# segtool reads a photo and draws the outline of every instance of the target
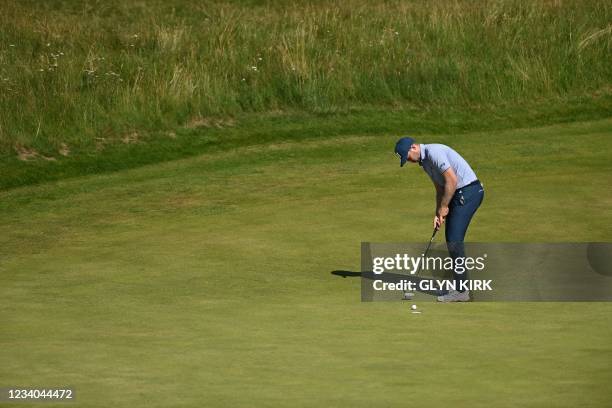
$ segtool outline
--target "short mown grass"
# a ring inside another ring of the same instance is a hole
[[[413,316],[404,302],[360,303],[360,280],[334,278],[329,271],[360,268],[360,242],[423,242],[429,238],[434,202],[432,183],[418,166],[400,168],[392,150],[395,137],[356,135],[346,137],[251,146],[107,174],[101,174],[0,191],[0,312],[4,327],[0,332],[0,384],[20,386],[71,386],[76,388],[78,405],[93,407],[257,407],[268,406],[315,407],[439,407],[445,405],[479,407],[608,407],[611,395],[609,358],[612,352],[612,317],[610,303],[503,303],[437,304],[432,300],[418,303],[422,314]],[[486,198],[471,224],[467,239],[472,242],[538,242],[611,241],[612,167],[610,159],[612,119],[546,127],[452,135],[430,133],[419,137],[420,141],[449,143],[467,158],[486,187]]]

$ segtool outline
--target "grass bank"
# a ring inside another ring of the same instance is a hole
[[[97,155],[118,145],[162,141],[180,129],[241,121],[250,114],[297,112],[308,114],[348,113],[365,108],[442,112],[437,120],[444,120],[444,112],[495,110],[501,106],[513,108],[529,104],[562,108],[577,98],[587,104],[593,99],[611,95],[612,5],[599,1],[426,1],[422,2],[388,1],[374,3],[361,0],[292,2],[219,2],[147,1],[143,2],[54,0],[47,2],[3,0],[0,16],[0,154],[5,158],[56,160],[75,155]]]
[[[612,97],[606,96],[595,98],[578,98],[566,101],[561,105],[544,102],[533,102],[520,106],[473,109],[453,109],[440,107],[423,110],[418,108],[397,110],[365,109],[356,109],[346,113],[320,114],[293,112],[243,115],[240,119],[213,118],[179,127],[171,131],[163,130],[137,133],[137,139],[126,138],[116,143],[105,143],[93,149],[87,147],[75,148],[66,156],[57,152],[44,154],[32,149],[23,149],[0,158],[0,190],[76,176],[122,170],[207,153],[213,153],[248,146],[262,145],[267,143],[292,142],[355,135],[378,135],[383,144],[386,136],[396,137],[402,134],[419,136],[434,133],[445,133],[451,138],[477,130],[490,131],[583,121],[609,117],[612,109]],[[388,149],[392,148],[392,142],[388,142]]]

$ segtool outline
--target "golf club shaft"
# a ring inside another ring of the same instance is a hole
[[[432,243],[438,230],[438,228],[434,228],[432,235],[429,242],[423,255],[423,264],[425,261],[428,253]],[[405,292],[404,295],[404,300],[410,300],[412,297],[413,293],[411,292]],[[419,277],[423,266],[422,263],[421,263],[417,272],[415,276]],[[410,296],[406,295],[410,294]]]
[[[434,228],[433,232],[427,247],[424,254],[424,257],[427,257],[427,254],[430,248],[433,241],[438,230],[437,228]]]
[[[423,255],[424,262],[426,261],[427,255],[432,244],[434,240],[436,234],[438,230],[437,228],[434,228],[432,235],[429,242]],[[419,276],[422,269],[422,264],[421,264],[418,271],[416,275]]]

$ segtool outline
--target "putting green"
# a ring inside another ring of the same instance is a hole
[[[608,303],[524,303],[420,304],[422,315],[410,314],[407,303],[359,303],[359,280],[332,277],[331,269],[358,269],[360,241],[426,241],[429,237],[434,198],[431,183],[418,167],[400,169],[392,151],[395,137],[355,137],[260,146],[177,161],[107,175],[93,176],[0,192],[0,310],[4,327],[0,334],[1,386],[73,386],[80,407],[191,406],[347,406],[594,407],[605,406],[611,400],[612,313]],[[486,198],[468,234],[471,241],[608,241],[612,240],[612,161],[611,120],[489,133],[432,136],[427,140],[450,144],[466,157],[485,184]]]

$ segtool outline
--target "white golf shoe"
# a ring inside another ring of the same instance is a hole
[[[466,302],[470,301],[470,296],[468,291],[461,292],[455,291],[451,291],[447,294],[442,296],[438,296],[437,299],[438,302]]]

